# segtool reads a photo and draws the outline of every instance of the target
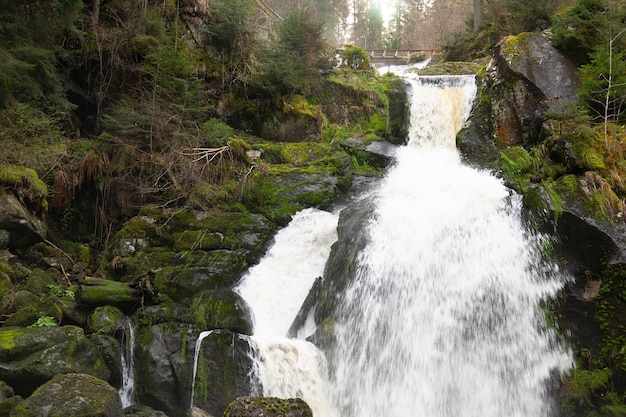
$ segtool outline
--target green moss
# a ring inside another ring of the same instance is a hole
[[[580,399],[584,400],[587,404],[591,405],[593,396],[599,394],[599,391],[607,388],[611,377],[611,371],[607,369],[589,371],[581,369],[574,369],[569,377],[572,384],[572,388],[575,396]]]
[[[287,110],[291,111],[297,114],[305,115],[316,118],[320,114],[321,110],[318,106],[310,104],[305,98],[300,95],[293,95],[286,102]]]
[[[468,75],[477,74],[482,71],[484,73],[486,67],[472,62],[445,62],[429,65],[424,68],[412,70],[417,74],[426,76],[433,75]]]
[[[26,203],[35,205],[38,207],[46,207],[46,199],[48,192],[46,184],[39,178],[36,172],[32,169],[21,166],[0,164],[0,183],[6,187],[13,190],[24,199]]]
[[[205,229],[203,230],[189,230],[178,233],[173,236],[174,246],[174,250],[178,252],[188,250],[197,250],[195,249],[210,250],[221,248],[224,241],[224,234],[217,232],[211,232]]]
[[[499,160],[498,164],[503,173],[505,178],[510,182],[516,184],[520,191],[526,189],[530,183],[530,178],[532,171],[534,159],[522,146],[514,146],[505,149],[500,152]]]

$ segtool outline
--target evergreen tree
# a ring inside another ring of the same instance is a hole
[[[59,71],[64,59],[69,58],[63,44],[68,36],[78,34],[75,23],[83,6],[81,0],[26,0],[18,2],[11,0],[0,0],[0,72],[0,106],[4,106],[13,98],[26,103],[35,104],[43,108],[55,109],[67,112],[71,107],[66,97],[62,74]]]

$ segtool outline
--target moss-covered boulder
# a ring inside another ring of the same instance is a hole
[[[118,391],[106,382],[91,375],[73,373],[69,374],[58,375],[40,387],[28,398],[14,408],[9,417],[71,416],[76,417],[123,417],[123,411]]]
[[[287,224],[291,218],[296,212],[309,207],[329,208],[339,195],[341,184],[336,176],[315,170],[294,168],[282,169],[272,172],[272,177],[264,182],[266,187],[265,201],[269,216],[277,223],[283,225]]]
[[[194,389],[193,405],[208,412],[212,415],[218,416],[222,415],[228,404],[238,397],[252,395],[257,385],[251,379],[253,371],[252,348],[249,343],[249,339],[232,332],[224,330],[216,330],[203,339],[199,352]]]
[[[189,276],[188,270],[205,267],[216,272],[210,275],[236,280],[242,270],[252,263],[256,263],[265,250],[276,226],[262,215],[251,213],[239,207],[240,211],[215,209],[206,211],[186,210],[174,211],[145,207],[138,216],[129,220],[113,239],[112,246],[106,255],[110,274],[120,281],[138,283],[156,278],[155,287],[157,291],[166,290],[170,282],[179,281],[180,275]],[[175,299],[190,295],[177,292],[175,284],[171,291],[165,291],[166,295]],[[203,289],[189,287],[193,296]]]
[[[7,317],[4,323],[7,326],[29,326],[35,324],[39,318],[47,317],[49,322],[53,324],[59,324],[63,315],[61,308],[52,299],[38,296],[29,291],[22,290],[17,290],[9,295],[7,302],[2,308],[3,314]]]
[[[52,327],[27,328],[21,327],[6,327],[0,328],[0,379],[5,381],[14,388],[16,393],[23,396],[27,396],[39,386],[58,374],[75,373],[84,373],[93,375],[104,380],[109,380],[111,373],[97,345],[87,338],[81,328],[73,326],[54,326]]]
[[[190,305],[192,299],[199,293],[206,290],[213,290],[225,288],[232,288],[249,266],[245,250],[217,250],[208,252],[202,251],[196,251],[186,254],[184,258],[185,264],[179,266],[175,265],[165,267],[156,273],[153,279],[154,288],[162,295],[173,301],[186,305]]]
[[[200,328],[209,329],[227,329],[237,333],[251,335],[253,326],[252,319],[252,313],[244,300],[238,294],[231,290],[222,289],[220,290],[211,290],[202,292],[192,301],[191,310],[196,323]]]
[[[127,283],[119,282],[113,280],[96,278],[87,278],[81,282],[77,295],[77,299],[80,303],[92,306],[103,306],[110,305],[122,307],[130,307],[139,304],[139,295],[136,289],[130,287]]]
[[[309,405],[303,400],[299,398],[295,398],[285,399],[273,397],[241,397],[234,400],[228,407],[224,413],[223,417],[313,417],[312,411]]]
[[[92,332],[100,334],[113,335],[118,331],[123,324],[125,316],[120,309],[110,305],[97,307],[89,317],[88,322],[89,328]]]
[[[171,417],[185,417],[191,400],[191,377],[193,369],[194,343],[198,333],[195,327],[191,325],[172,322],[151,325],[139,319],[139,326],[137,330],[137,345],[135,353],[135,388],[136,398],[139,403],[147,405],[156,410],[161,410]]]

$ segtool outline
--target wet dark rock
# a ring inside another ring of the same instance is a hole
[[[319,303],[315,312],[316,323],[320,324],[316,337],[323,339],[330,336],[327,332],[332,326],[333,317],[341,302],[341,296],[350,283],[351,279],[355,276],[358,265],[357,260],[358,255],[368,242],[367,225],[374,209],[374,201],[368,197],[349,206],[340,213],[337,230],[339,239],[333,244],[329,258],[326,264],[319,299]]]
[[[259,382],[253,380],[253,351],[248,339],[230,331],[218,330],[207,336],[202,343],[199,357],[195,384],[193,405],[215,416],[221,416],[229,404],[237,397],[254,395]]]
[[[191,388],[191,380],[194,352],[194,344],[198,331],[191,325],[172,322],[147,326],[140,326],[137,330],[137,348],[135,352],[136,366],[135,364],[136,375],[135,388],[138,402],[147,405],[156,410],[161,410],[171,417],[184,417],[189,408]]]
[[[12,248],[25,248],[44,240],[46,236],[46,231],[44,223],[34,214],[12,193],[4,188],[0,188],[0,230],[2,230],[2,241],[5,242],[2,246]]]

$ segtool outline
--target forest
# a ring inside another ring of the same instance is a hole
[[[153,307],[173,302],[190,311],[178,322],[202,327],[209,316],[194,290],[176,287],[175,277],[209,262],[233,268],[222,275],[233,281],[261,256],[275,230],[287,224],[296,211],[309,207],[328,208],[351,188],[356,177],[380,177],[390,161],[365,151],[365,145],[379,140],[403,145],[407,133],[404,83],[396,76],[376,72],[365,49],[407,49],[427,51],[431,74],[471,67],[480,88],[476,108],[490,111],[488,69],[495,50],[516,56],[528,33],[542,33],[575,68],[576,99],[540,115],[539,132],[533,141],[508,148],[496,140],[497,154],[488,165],[520,194],[544,185],[556,218],[562,213],[562,195],[583,182],[598,217],[622,225],[626,210],[626,6],[622,0],[255,0],[0,0],[0,191],[14,195],[42,224],[39,239],[25,241],[0,233],[0,327],[50,327],[72,324],[99,335],[86,320],[97,304],[74,316],[60,310],[59,299],[110,281],[123,284],[135,304],[120,307],[127,315],[136,314],[146,329],[163,317],[143,315],[144,303]],[[620,312],[601,297],[596,310],[584,313],[596,318],[603,333],[601,348],[576,351],[581,370],[569,380],[576,416],[626,415],[624,342],[626,337]],[[601,265],[610,289],[621,288],[624,272]],[[145,241],[155,247],[124,250],[123,243]],[[29,287],[37,274],[48,275],[41,288]],[[9,227],[0,218],[0,232]],[[75,311],[85,307],[72,300]],[[241,229],[253,228],[252,238]]]

